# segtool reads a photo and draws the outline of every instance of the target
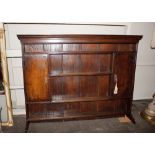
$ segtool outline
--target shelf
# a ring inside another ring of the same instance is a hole
[[[109,75],[113,73],[109,72],[98,72],[100,73],[94,72],[86,72],[82,73],[80,72],[77,72],[73,73],[52,73],[48,75],[51,77],[57,77],[70,76],[96,76]]]
[[[80,114],[82,115],[69,116],[65,117],[67,116],[63,115],[60,117],[55,116],[46,114],[39,115],[31,114],[28,119],[28,121],[35,121],[33,122],[38,121],[44,121],[44,120],[48,121],[52,121],[65,120],[79,119],[84,118],[92,118],[97,117],[97,113],[96,116],[92,116],[92,114],[86,114],[84,115]],[[99,116],[102,116],[103,114],[102,115],[100,114]]]
[[[80,113],[82,114],[71,116],[73,115],[69,116],[70,115],[65,116],[65,113],[63,116],[59,117],[51,115],[45,114],[39,115],[31,114],[27,120],[30,121],[34,122],[45,121],[45,120],[48,121],[58,121],[65,120],[63,121],[72,120],[87,119],[103,118],[108,118],[113,117],[109,114],[107,114],[100,112],[102,113],[96,113],[95,115],[93,114],[84,114]],[[115,117],[120,117],[125,115],[123,114],[112,114],[114,118]]]
[[[115,51],[73,51],[67,50],[69,51],[57,51],[55,53],[55,51],[47,53],[51,55],[56,55],[69,54],[111,54],[117,52]]]
[[[52,101],[50,102],[55,103],[63,103],[76,102],[80,102],[95,101],[100,101],[110,99],[107,97],[76,97],[72,98],[74,97],[70,98],[65,98],[64,96],[60,95],[56,95],[52,97]]]

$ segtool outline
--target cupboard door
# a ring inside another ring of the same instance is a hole
[[[134,85],[134,81],[135,63],[135,59],[136,53],[132,53],[128,54],[117,53],[115,57],[114,68],[113,86],[113,94],[120,97],[132,97],[132,94]]]
[[[49,96],[50,98],[49,92],[49,88],[48,71],[48,58],[47,54],[38,54],[33,55],[25,55],[24,58],[24,80],[25,90],[26,100],[31,102],[36,101],[49,101]]]

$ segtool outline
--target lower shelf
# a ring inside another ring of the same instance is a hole
[[[32,122],[47,121],[62,121],[77,120],[83,120],[90,119],[105,118],[120,117],[125,116],[125,114],[119,114],[107,115],[101,114],[97,114],[95,115],[80,115],[76,116],[60,117],[54,117],[45,115],[39,116],[32,116],[27,119],[27,121]]]
[[[57,120],[76,119],[83,119],[89,117],[98,117],[100,116],[107,117],[122,116],[126,114],[127,113],[130,113],[130,111],[128,112],[127,107],[129,107],[131,106],[130,100],[123,100],[117,99],[117,100],[97,101],[78,102],[66,103],[60,103],[52,104],[54,103],[34,104],[28,104],[26,105],[27,111],[28,112],[27,115],[29,121],[50,120]],[[132,108],[129,108],[129,109],[130,110]]]

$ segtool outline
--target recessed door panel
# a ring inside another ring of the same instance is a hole
[[[48,70],[48,56],[45,54],[40,54],[38,55],[25,55],[24,58],[24,80],[25,86],[26,100],[29,101],[48,101],[49,99],[49,87]]]
[[[134,79],[135,65],[135,53],[131,54],[116,54],[115,58],[114,77],[113,81],[114,81],[113,89],[113,93],[117,96],[122,97],[131,97],[132,95],[134,83]],[[117,92],[114,93],[114,91],[116,88],[117,86]]]

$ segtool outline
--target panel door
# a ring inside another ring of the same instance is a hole
[[[30,55],[26,54],[24,57],[24,80],[25,90],[26,100],[29,101],[49,101],[50,96],[49,93],[49,88],[48,71],[48,58],[47,54],[34,54]]]
[[[113,93],[115,96],[122,97],[132,97],[134,84],[134,80],[135,66],[136,65],[135,63],[136,53],[117,53],[115,57],[114,69],[113,84]]]

